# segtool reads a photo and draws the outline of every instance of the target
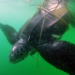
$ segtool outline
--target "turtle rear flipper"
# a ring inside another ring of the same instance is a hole
[[[16,30],[12,27],[8,25],[4,25],[0,23],[0,29],[2,30],[10,44],[12,45],[17,42],[17,34]]]

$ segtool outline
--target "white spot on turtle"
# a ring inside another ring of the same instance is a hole
[[[13,47],[12,51],[14,51],[16,48],[17,47]]]
[[[58,43],[54,43],[53,46],[57,46]]]
[[[62,35],[60,35],[52,34],[52,37],[59,39]]]

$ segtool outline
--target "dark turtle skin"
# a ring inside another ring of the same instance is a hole
[[[75,75],[75,60],[74,62],[75,58],[75,44],[69,43],[71,42],[63,41],[59,41],[62,36],[68,28],[68,25],[67,25],[65,24],[67,23],[68,24],[69,23],[69,13],[67,9],[64,13],[64,11],[60,14],[63,14],[58,16],[61,18],[61,19],[55,18],[57,17],[53,16],[47,12],[46,11],[46,16],[44,10],[39,10],[34,17],[33,17],[31,21],[29,20],[21,27],[18,33],[16,31],[14,28],[8,25],[2,25],[4,24],[0,23],[0,29],[2,30],[10,44],[13,45],[13,46],[10,53],[9,57],[9,61],[14,64],[19,62],[24,59],[28,56],[28,54],[32,55],[37,52],[39,52],[39,53],[44,59],[45,60],[56,67],[57,68],[62,70],[66,72],[71,75]],[[45,16],[45,17],[43,29],[41,34],[42,25],[44,17]],[[61,20],[62,18],[65,22],[67,22],[65,23]],[[33,48],[37,49],[34,52]],[[62,9],[60,9],[56,11],[60,12],[58,11]],[[55,11],[51,13],[56,13]],[[74,24],[73,27],[75,27]],[[71,20],[74,22],[72,19]],[[39,41],[40,38],[40,43]],[[41,35],[41,39],[40,37]],[[63,4],[62,5],[63,7]]]

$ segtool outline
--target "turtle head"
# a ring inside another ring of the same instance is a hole
[[[30,46],[28,44],[24,39],[20,39],[17,43],[13,44],[15,45],[13,46],[11,51],[9,55],[9,62],[14,63],[20,62],[22,60],[27,57],[28,54],[30,50]]]

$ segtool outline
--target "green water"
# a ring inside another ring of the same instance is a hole
[[[33,58],[30,56],[29,56],[24,60],[16,64],[13,64],[9,63],[8,57],[11,49],[12,47],[12,45],[10,45],[2,31],[0,29],[0,75],[38,75],[37,61]],[[8,24],[12,26],[18,31],[23,24],[31,17],[32,17],[36,10],[37,10],[36,7],[37,6],[28,6],[25,1],[26,0],[21,1],[23,0],[16,0],[16,2],[15,1],[15,0],[12,2],[10,0],[8,1],[3,0],[5,1],[1,2],[1,0],[0,1],[0,23],[7,24]],[[39,66],[43,68],[47,68],[51,70],[49,70],[39,69],[39,75],[70,75],[58,69],[51,65],[41,58],[41,56],[39,56]],[[61,39],[61,40],[65,40],[71,42],[75,44],[75,28],[72,28],[71,24],[69,30],[65,33]],[[71,8],[71,12],[72,11],[75,9]],[[33,56],[36,57],[36,54]],[[74,12],[73,15],[74,17]],[[16,4],[14,3],[18,3]]]

